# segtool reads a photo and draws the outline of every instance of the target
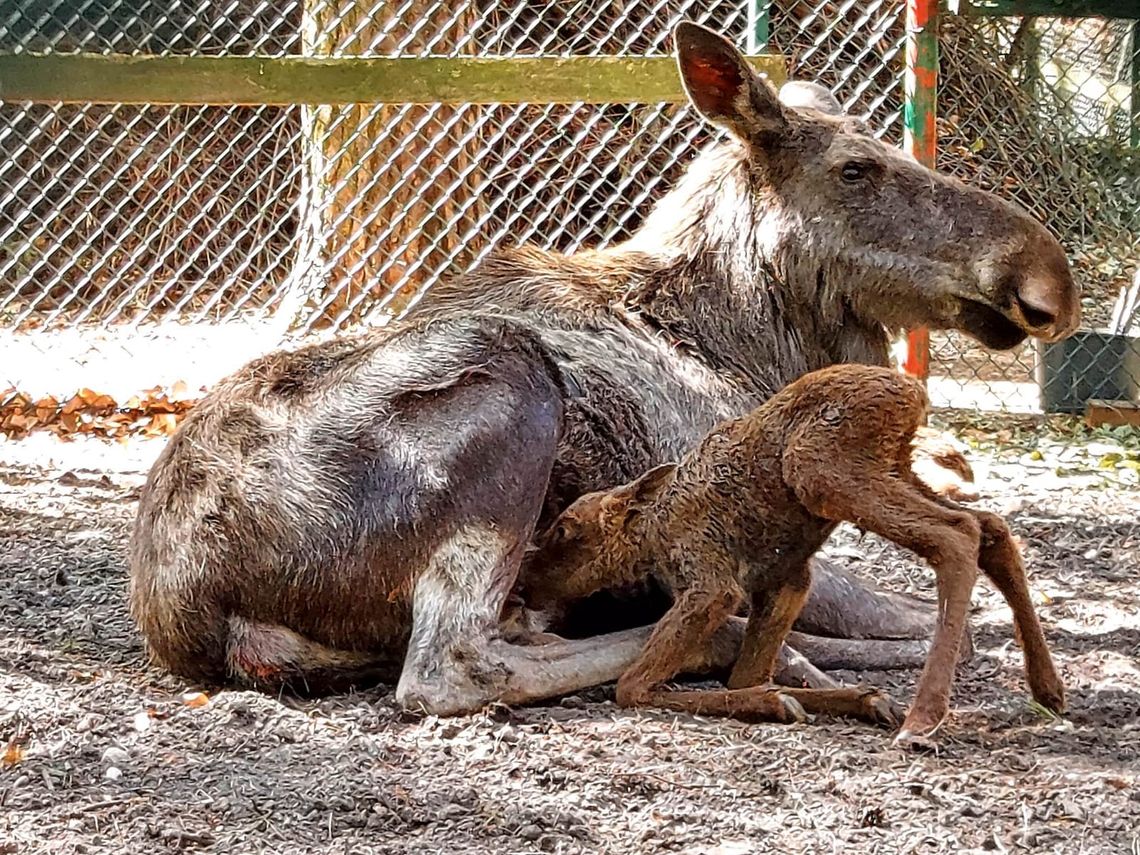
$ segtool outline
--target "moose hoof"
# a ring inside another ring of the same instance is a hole
[[[1066,709],[1065,689],[1059,682],[1055,685],[1040,687],[1033,692],[1034,700],[1042,706],[1057,715],[1062,715]]]

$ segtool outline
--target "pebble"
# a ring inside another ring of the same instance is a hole
[[[102,761],[109,764],[123,764],[129,760],[129,753],[123,749],[116,746],[110,746],[102,753]]]
[[[1015,496],[1003,502],[998,512],[1001,516],[1006,517],[1011,516],[1024,510],[1028,505],[1028,501],[1023,497],[1019,497]]]
[[[540,838],[543,834],[543,830],[540,826],[533,824],[529,824],[522,827],[518,832],[520,837],[525,840],[534,841]]]
[[[135,730],[139,732],[145,732],[150,728],[152,719],[146,710],[141,710],[134,715],[132,721],[132,725]]]
[[[110,766],[105,770],[104,777],[109,780],[116,781],[122,777],[122,772],[117,766]]]
[[[98,718],[93,714],[86,714],[75,724],[75,730],[80,733],[92,730],[98,722]]]

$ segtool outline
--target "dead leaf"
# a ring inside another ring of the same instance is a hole
[[[182,703],[187,706],[193,708],[198,708],[206,706],[209,702],[209,698],[207,694],[203,692],[189,692],[183,694],[181,698]]]
[[[22,741],[18,739],[13,739],[8,743],[0,761],[4,765],[13,766],[23,761],[25,754]]]
[[[0,407],[0,432],[12,438],[21,438],[34,430],[47,430],[61,438],[71,438],[78,433],[120,440],[126,436],[141,434],[150,437],[164,437],[173,434],[181,420],[194,406],[187,384],[180,381],[172,387],[176,400],[172,400],[161,387],[155,387],[140,395],[132,395],[122,407],[111,396],[84,387],[62,403],[53,396],[46,396],[34,401],[27,395],[17,392],[7,395],[8,400]]]

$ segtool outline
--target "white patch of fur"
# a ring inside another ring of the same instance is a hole
[[[479,656],[485,651],[487,641],[495,629],[508,590],[496,590],[494,575],[512,546],[491,527],[484,524],[471,524],[458,531],[438,546],[426,569],[417,580],[413,596],[413,625],[406,658],[396,692],[397,701],[402,704],[421,704],[432,709],[451,708],[476,702],[471,696],[481,691],[466,680],[466,669],[457,669],[451,652],[461,646],[468,654]]]

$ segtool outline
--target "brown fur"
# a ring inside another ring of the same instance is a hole
[[[900,739],[927,740],[948,713],[950,688],[978,566],[993,580],[1013,610],[1016,630],[1025,650],[1028,681],[1037,701],[1060,713],[1065,695],[1031,603],[1021,559],[1004,522],[993,514],[967,510],[932,494],[911,472],[912,443],[926,413],[927,398],[921,384],[886,368],[849,365],[822,369],[797,380],[750,414],[723,422],[677,464],[660,465],[625,486],[580,497],[539,540],[523,578],[524,597],[540,609],[586,596],[595,590],[651,574],[665,583],[675,602],[657,625],[638,660],[618,679],[617,700],[623,706],[654,705],[685,711],[785,720],[804,709],[890,720],[890,706],[880,694],[860,688],[792,691],[770,688],[778,653],[807,597],[811,582],[809,560],[840,521],[851,521],[925,557],[936,572],[940,615],[932,647]],[[678,692],[661,688],[744,602],[751,608],[742,650],[724,691]]]
[[[536,525],[552,519],[579,495],[627,481],[657,463],[678,459],[723,418],[746,412],[807,371],[842,362],[886,363],[888,334],[909,325],[960,329],[994,348],[1067,335],[1079,318],[1079,298],[1060,246],[1041,224],[1005,201],[920,166],[820,99],[797,94],[799,108],[786,107],[725,40],[694,24],[676,29],[679,69],[694,106],[730,134],[700,155],[628,242],[612,248],[566,255],[525,247],[494,254],[465,275],[437,285],[411,314],[386,329],[262,357],[220,382],[191,413],[155,464],[142,493],[130,550],[130,609],[156,661],[195,680],[323,689],[397,676],[398,702],[442,714],[474,709],[490,701],[524,702],[615,679],[636,655],[660,609],[652,593],[622,602],[616,634],[542,645],[515,644],[502,636],[501,615]],[[799,629],[819,632],[812,651],[862,650],[890,668],[915,662],[933,621],[928,607],[874,590],[819,559]],[[601,632],[604,597],[597,597],[555,630]],[[732,621],[714,649],[732,659],[740,637]],[[801,666],[786,677],[828,685],[825,675]]]

